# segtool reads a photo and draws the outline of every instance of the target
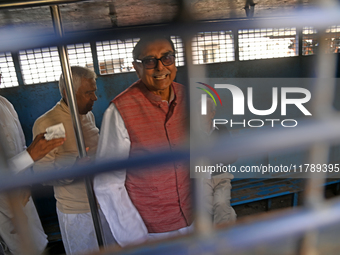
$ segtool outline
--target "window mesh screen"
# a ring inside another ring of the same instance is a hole
[[[327,35],[326,37],[326,41],[329,47],[329,52],[332,53],[340,53],[340,25],[335,25],[337,26],[332,26],[328,29],[326,31]]]
[[[318,38],[317,31],[311,27],[304,27],[303,30],[303,55],[312,55],[316,53],[316,51],[318,44]],[[337,26],[332,26],[325,30],[326,34],[325,39],[328,46],[326,53],[340,53],[340,27],[339,25]]]
[[[220,62],[235,61],[234,48],[234,41],[233,36],[231,31],[217,31],[215,32],[201,32],[196,35],[193,39],[192,46],[193,64],[215,63]]]
[[[134,71],[132,64],[133,60],[132,52],[134,47],[139,40],[139,38],[132,38],[134,39],[120,40],[115,40],[99,42],[96,43],[98,59],[99,64],[100,74],[108,74],[125,72]]]
[[[184,60],[184,49],[182,39],[178,36],[171,36],[171,39],[174,44],[175,49],[176,53],[176,66],[183,66],[185,65]]]
[[[59,79],[61,72],[61,67],[57,47],[46,47],[48,48],[43,48],[31,50],[25,50],[19,52],[19,56],[21,63],[21,67],[23,78],[25,84],[32,84],[48,82],[60,80]]]
[[[139,38],[132,38],[134,39],[120,40],[115,40],[99,42],[96,43],[100,74],[108,74],[134,71],[133,64],[132,66],[133,58],[132,51],[136,44],[139,40]],[[175,47],[176,55],[176,66],[184,66],[184,53],[183,44],[181,38],[177,36],[171,36],[171,40],[173,41]]]
[[[18,86],[18,82],[15,69],[14,64],[11,53],[9,52],[5,52],[7,53],[0,53],[0,88],[2,88],[13,87]]]
[[[79,43],[81,44],[76,44],[68,45],[67,47],[70,65],[73,66],[79,66],[86,67],[94,71],[92,53],[90,43]]]
[[[317,46],[318,42],[317,41],[317,35],[316,37],[317,31],[311,27],[303,27],[303,31],[302,32],[303,36],[302,41],[302,55],[311,55],[315,54],[315,50]]]
[[[278,29],[268,28],[266,29],[246,29],[238,31],[239,40],[239,60],[245,60],[262,59],[275,58],[297,56],[298,54],[298,42],[296,32],[296,28],[280,28]]]

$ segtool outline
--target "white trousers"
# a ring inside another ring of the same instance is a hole
[[[98,245],[91,213],[73,214],[68,214],[60,212],[57,207],[58,219],[62,237],[63,244],[67,255],[74,255],[76,254],[94,251],[99,251]],[[99,210],[100,219],[102,224],[104,241],[106,245],[110,245],[116,243],[112,235],[108,224],[101,210]]]

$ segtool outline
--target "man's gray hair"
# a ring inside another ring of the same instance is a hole
[[[97,78],[96,73],[89,69],[84,67],[78,66],[72,66],[71,69],[72,77],[73,81],[74,93],[77,93],[78,90],[81,85],[81,82],[82,78],[89,79],[95,79]],[[64,98],[63,92],[66,88],[64,78],[62,73],[59,80],[59,88],[62,98]]]

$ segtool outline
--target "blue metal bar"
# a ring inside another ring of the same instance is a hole
[[[331,8],[327,9],[313,9],[305,10],[294,13],[290,17],[270,18],[237,19],[206,21],[199,21],[187,23],[181,23],[179,27],[177,22],[158,24],[151,24],[136,26],[108,29],[104,29],[100,31],[91,31],[66,34],[62,39],[55,36],[28,28],[16,29],[9,27],[0,29],[1,39],[0,52],[7,51],[17,51],[30,48],[39,48],[54,45],[58,46],[93,41],[93,37],[98,41],[104,40],[130,38],[132,37],[139,37],[142,35],[151,35],[157,33],[173,35],[176,34],[185,34],[189,31],[192,33],[202,32],[219,31],[234,29],[268,27],[269,22],[271,27],[296,27],[296,24],[301,24],[301,26],[311,26],[318,29],[340,23],[339,8]]]
[[[296,193],[293,193],[293,202],[292,206],[295,207],[298,205],[298,192],[294,192]]]
[[[189,150],[180,150],[169,153],[159,153],[144,157],[130,159],[117,161],[106,162],[98,164],[94,167],[90,165],[82,167],[76,167],[71,171],[56,171],[45,173],[38,173],[25,176],[1,176],[0,181],[0,191],[16,188],[27,185],[42,183],[56,179],[71,178],[78,178],[101,173],[128,168],[135,168],[154,165],[171,162],[178,160],[189,160],[190,158],[208,157],[212,160],[229,160],[229,155],[236,153],[240,156],[247,156],[266,155],[268,151],[286,151],[290,148],[305,148],[315,143],[323,141],[324,142],[335,143],[340,140],[340,120],[334,120],[312,121],[301,121],[298,128],[292,129],[285,129],[281,128],[275,129],[264,129],[255,136],[251,135],[245,135],[237,140],[230,140],[229,137],[221,137],[216,145],[213,149],[205,149],[205,146],[201,146],[189,154]],[[339,177],[339,172],[335,177]],[[320,133],[319,130],[325,131]]]
[[[255,246],[259,244],[263,245],[268,244],[288,238],[296,237],[296,240],[306,232],[323,227],[332,226],[340,222],[340,200],[330,203],[326,203],[325,206],[317,210],[298,209],[293,211],[288,212],[284,215],[278,214],[266,220],[258,220],[249,224],[240,225],[236,226],[231,229],[222,230],[208,236],[197,236],[193,235],[189,237],[184,237],[174,240],[150,244],[144,246],[115,253],[118,255],[154,255],[158,254],[167,255],[185,255],[192,254],[196,255],[211,254],[232,254],[235,252],[245,251],[246,249],[250,250]]]
[[[272,198],[278,197],[291,194],[293,192],[282,192],[282,193],[265,196],[263,196],[253,199],[245,199],[241,201],[237,202],[233,202],[232,201],[231,206],[234,206],[248,203],[253,202],[259,201]],[[230,200],[233,201],[233,199]]]
[[[271,208],[272,202],[272,200],[270,197],[267,201],[267,208],[266,208],[268,212]]]

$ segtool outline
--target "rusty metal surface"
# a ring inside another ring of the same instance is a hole
[[[63,20],[65,32],[98,29],[136,25],[159,23],[169,22],[173,20],[179,10],[179,6],[176,0],[148,0],[144,1],[132,0],[119,0],[113,1],[107,0],[95,1],[94,0],[84,2],[60,4],[60,9]],[[245,1],[207,0],[194,0],[188,2],[188,6],[194,20],[228,19],[229,18],[247,18],[245,10]],[[53,29],[47,5],[40,7],[34,7],[18,9],[0,9],[0,27],[9,26],[13,26],[17,27],[29,25],[38,29],[45,29],[53,33]],[[307,8],[313,5],[313,0],[304,0],[301,6],[298,0],[256,0],[254,17],[265,17],[282,16],[300,8]]]

